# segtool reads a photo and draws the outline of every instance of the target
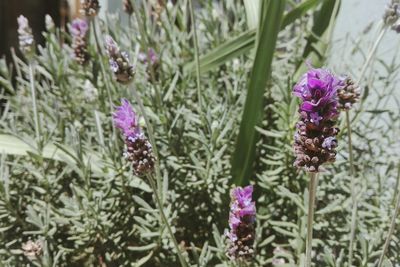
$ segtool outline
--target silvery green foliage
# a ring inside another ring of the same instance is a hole
[[[88,50],[94,60],[85,67],[78,65],[71,57],[70,37],[56,29],[53,33],[45,33],[46,45],[39,48],[35,61],[35,79],[44,145],[57,147],[63,156],[42,156],[36,145],[29,85],[29,68],[21,58],[13,57],[16,76],[14,82],[8,64],[1,62],[0,88],[2,96],[7,100],[2,109],[1,134],[12,134],[35,148],[26,156],[1,155],[0,163],[0,263],[6,266],[100,266],[103,262],[106,266],[178,266],[176,257],[155,205],[151,190],[146,180],[134,176],[123,156],[123,141],[112,128],[107,86],[113,103],[117,105],[122,97],[135,101],[129,89],[116,83],[110,72],[103,76],[102,67],[108,64],[106,57],[100,58],[91,32]],[[251,56],[241,56],[217,69],[202,75],[201,81],[203,101],[202,111],[198,110],[195,74],[184,73],[181,66],[194,59],[187,10],[184,6],[168,4],[161,12],[158,22],[140,16],[149,33],[140,39],[136,16],[132,16],[131,27],[122,27],[118,16],[109,16],[100,26],[102,32],[109,32],[132,59],[146,49],[140,41],[146,39],[159,55],[159,72],[153,78],[145,65],[137,64],[133,85],[141,95],[152,121],[160,157],[162,180],[160,186],[165,208],[178,241],[186,250],[192,266],[229,266],[229,259],[225,256],[226,244],[224,229],[228,228],[230,162],[244,100],[247,76],[252,64]],[[309,23],[305,18],[282,32],[269,91],[265,96],[265,118],[259,130],[262,136],[257,148],[256,174],[251,180],[255,182],[255,196],[257,203],[256,256],[254,266],[270,266],[272,262],[299,266],[305,245],[307,194],[307,178],[293,167],[292,146],[297,102],[291,95],[296,65],[300,60]],[[354,124],[354,140],[360,192],[355,261],[363,266],[374,266],[383,244],[392,211],[399,146],[399,102],[392,93],[398,83],[398,66],[394,62],[388,65],[382,62],[384,73],[372,73],[368,86],[379,98],[369,97],[361,120]],[[343,266],[347,260],[351,206],[346,149],[344,144],[336,164],[320,177],[315,227],[317,266]],[[197,10],[200,51],[205,52],[246,29],[243,6],[240,1],[221,1]],[[399,242],[395,234],[388,255],[392,262],[399,262]],[[41,243],[37,258],[27,257],[26,244]],[[58,40],[63,37],[68,43],[61,48]],[[344,130],[340,138],[346,144]],[[386,108],[389,101],[394,108]]]

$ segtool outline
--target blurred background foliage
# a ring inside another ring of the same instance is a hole
[[[292,143],[298,102],[291,95],[292,86],[305,70],[305,60],[309,58],[315,66],[328,66],[340,74],[349,73],[357,78],[379,27],[381,14],[363,27],[363,34],[331,36],[345,27],[340,19],[351,6],[348,1],[327,0],[269,1],[199,1],[195,3],[196,25],[191,24],[188,0],[174,1],[135,1],[133,15],[104,12],[102,19],[96,18],[98,35],[111,34],[136,63],[137,71],[133,86],[138,90],[153,124],[163,180],[160,189],[165,208],[178,240],[192,266],[232,266],[225,254],[226,247],[224,233],[228,226],[229,192],[232,184],[254,184],[257,207],[257,251],[253,266],[298,266],[303,262],[306,230],[307,177],[293,167]],[[36,143],[29,84],[29,68],[25,59],[11,50],[10,57],[0,63],[0,90],[2,101],[0,148],[2,155],[0,161],[0,263],[5,266],[177,266],[177,259],[154,203],[150,188],[146,181],[134,176],[123,158],[123,141],[112,126],[107,86],[114,105],[123,97],[133,100],[131,91],[115,82],[110,74],[101,72],[101,64],[107,64],[107,59],[97,53],[92,26],[90,35],[89,50],[92,60],[83,68],[72,59],[69,32],[50,27],[43,34],[44,42],[39,46],[35,60],[34,84],[37,91],[42,138]],[[364,89],[364,105],[357,110],[352,129],[356,164],[359,201],[354,261],[355,266],[375,266],[385,239],[400,179],[398,174],[400,121],[397,50],[389,49],[375,55],[361,84]],[[320,176],[315,221],[314,266],[347,266],[351,211],[350,181],[347,160],[346,129],[342,125],[338,160]],[[146,51],[149,46],[155,50],[160,60],[156,75],[151,74],[147,65],[136,60],[139,52]],[[23,254],[22,245],[29,240],[40,241],[43,247],[42,256],[31,260]],[[399,241],[395,232],[387,257],[386,266],[400,266]],[[201,106],[198,98],[193,28],[197,31],[199,51]],[[390,41],[398,43],[397,36],[391,35]]]

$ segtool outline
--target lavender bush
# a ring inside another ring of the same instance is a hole
[[[67,33],[59,31],[46,16],[45,44],[35,45],[27,19],[19,17],[20,51],[8,61],[0,60],[0,92],[3,99],[0,138],[0,266],[220,266],[399,266],[398,222],[400,174],[399,155],[400,103],[397,93],[399,62],[383,60],[377,50],[385,35],[395,33],[398,17],[398,1],[392,0],[382,18],[373,24],[378,33],[366,51],[357,45],[374,34],[372,30],[360,36],[338,41],[343,47],[343,55],[330,53],[331,35],[340,1],[262,1],[259,8],[240,1],[199,1],[198,5],[179,1],[121,1],[121,15],[107,14],[104,19],[97,16],[101,8],[98,1],[82,1],[82,20],[72,21]],[[246,130],[256,140],[253,159],[243,152],[243,161],[251,172],[241,184],[234,184],[232,172],[232,155],[236,152],[241,123],[251,119],[243,115],[248,94],[257,94],[263,99],[262,110],[255,110],[252,116],[260,116],[257,126]],[[275,10],[277,3],[285,5],[275,49],[258,43],[271,33],[268,9]],[[250,91],[249,80],[266,75],[265,60],[255,60],[254,55],[273,56],[270,79],[258,92]],[[314,207],[311,263],[306,262],[306,243],[310,218],[307,206]],[[314,205],[310,205],[307,172],[320,174]],[[341,57],[339,66],[331,59]],[[349,151],[348,132],[352,142]]]

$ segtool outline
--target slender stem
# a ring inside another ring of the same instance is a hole
[[[369,52],[365,62],[360,73],[356,83],[360,84],[365,74],[367,69],[370,64],[372,59],[375,54],[377,49],[385,34],[387,30],[387,26],[383,26],[380,31],[378,37],[375,41]],[[360,101],[360,106],[359,110],[356,115],[356,116],[353,117],[352,122],[356,120],[360,114],[363,109],[364,100],[366,91],[364,91]]]
[[[351,135],[352,132],[351,127],[350,113],[346,110],[346,124],[348,139],[349,158],[350,170],[351,187],[352,207],[352,213],[350,230],[349,251],[348,262],[348,266],[350,267],[352,266],[354,245],[354,241],[356,228],[357,216],[357,198],[355,190],[355,172],[352,142]],[[361,82],[372,59],[375,54],[377,49],[379,45],[382,40],[387,28],[383,26],[380,31],[378,37],[371,48],[364,64],[357,80],[357,85]],[[361,99],[360,110],[362,110],[363,102]],[[355,120],[357,116],[353,119]]]
[[[162,199],[162,193],[161,176],[159,164],[159,156],[157,146],[155,140],[154,132],[151,124],[144,106],[140,96],[138,94],[136,89],[132,86],[132,91],[135,99],[139,106],[141,112],[146,124],[147,131],[156,159],[155,170],[156,168],[156,177],[157,181],[158,191],[156,191],[161,199]]]
[[[309,189],[309,198],[308,205],[309,203],[308,211],[307,230],[306,251],[306,267],[310,267],[311,265],[312,240],[313,238],[313,228],[314,212],[315,200],[317,185],[317,173],[309,173],[310,178]]]
[[[156,186],[154,181],[152,175],[148,174],[147,177],[154,193],[157,204],[163,221],[166,227],[177,252],[178,257],[181,265],[183,267],[187,267],[187,263],[182,254],[180,248],[176,239],[173,233],[167,218],[165,214],[163,209],[163,205],[157,193],[157,186]]]
[[[357,81],[358,85],[361,81],[372,59],[375,54],[375,53],[387,30],[387,27],[383,26],[379,33],[378,37],[372,47],[363,66],[358,79]]]
[[[199,106],[198,106],[200,111],[201,111],[202,103],[201,93],[200,78],[200,71],[199,52],[198,39],[197,35],[195,17],[194,15],[193,0],[189,0],[189,8],[192,25],[193,37],[194,47],[196,66],[196,74],[197,90]]]
[[[348,266],[351,267],[352,265],[353,255],[354,239],[356,227],[357,215],[357,198],[355,190],[355,169],[353,157],[353,152],[352,141],[351,134],[352,136],[350,117],[349,111],[348,110],[345,112],[346,116],[347,133],[348,139],[349,160],[350,168],[351,189],[352,205],[352,210],[351,225],[350,234],[349,247]]]
[[[97,27],[96,18],[90,22],[92,22],[94,36],[97,50],[100,56],[100,63],[101,69],[103,76],[104,82],[106,89],[109,103],[111,111],[112,111],[112,106],[113,108],[111,94],[111,90],[109,86],[107,77],[108,77],[107,73],[106,73],[104,64],[103,59],[103,55],[99,40],[98,36],[97,35]]]
[[[39,151],[41,151],[42,147],[41,142],[41,134],[40,123],[37,106],[36,95],[36,91],[34,81],[33,64],[30,60],[29,65],[29,71],[30,85],[32,101],[34,119],[35,129],[35,133],[36,139],[38,146]]]
[[[396,223],[396,219],[399,213],[400,207],[400,192],[399,188],[396,188],[397,194],[397,200],[393,216],[391,220],[391,222],[388,234],[379,260],[377,267],[381,267],[382,263],[383,263],[384,257],[389,247],[390,242],[395,229]],[[398,166],[398,170],[397,179],[399,179],[400,175],[400,163]]]

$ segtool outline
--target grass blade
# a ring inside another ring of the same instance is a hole
[[[258,41],[255,58],[248,86],[248,92],[243,113],[236,148],[232,160],[232,168],[233,182],[237,185],[241,185],[246,183],[251,175],[255,153],[255,145],[259,135],[255,128],[260,122],[262,118],[263,106],[263,97],[266,85],[271,73],[271,67],[276,45],[277,38],[282,20],[283,13],[285,6],[285,0],[270,0],[262,3],[262,11],[260,25],[258,35]]]

